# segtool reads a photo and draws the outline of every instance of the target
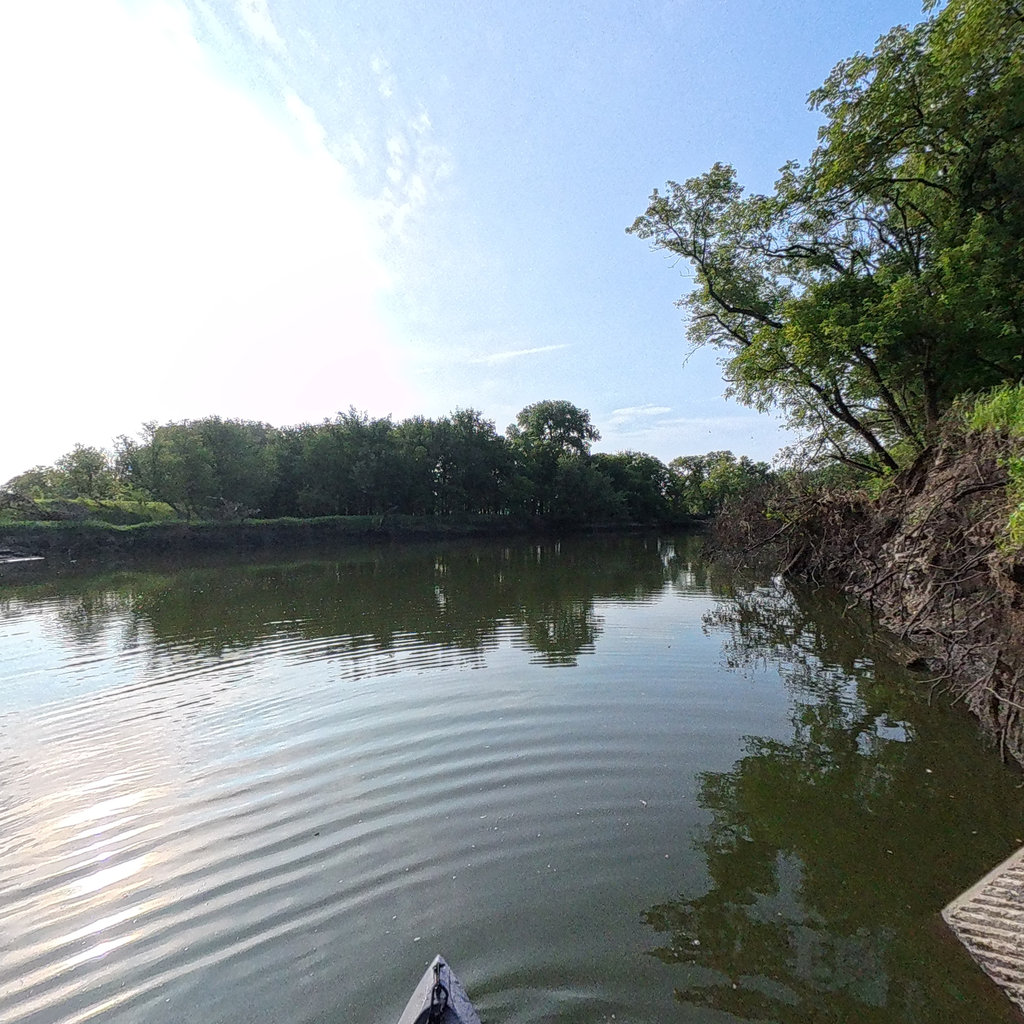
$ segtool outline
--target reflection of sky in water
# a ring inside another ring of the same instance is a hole
[[[227,608],[222,624],[160,605],[159,637],[125,601],[89,599],[103,613],[85,630],[69,601],[13,605],[0,636],[7,694],[0,720],[0,893],[5,959],[0,965],[0,1019],[170,1021],[256,1019],[248,998],[283,1020],[299,1002],[322,1019],[362,1019],[356,982],[384,962],[404,968],[420,953],[411,940],[441,928],[485,993],[503,993],[510,977],[525,978],[543,1001],[552,963],[576,999],[599,965],[603,977],[583,1018],[599,1020],[616,993],[634,985],[657,1006],[636,1019],[669,1020],[683,975],[643,952],[662,940],[641,917],[647,908],[685,893],[704,893],[709,904],[701,935],[679,935],[682,954],[706,950],[730,912],[738,925],[775,925],[796,966],[790,979],[740,969],[737,985],[785,1006],[801,980],[825,993],[837,963],[847,992],[866,1007],[885,1000],[892,969],[869,930],[833,925],[809,883],[837,891],[858,914],[865,894],[831,886],[818,843],[837,833],[845,851],[874,837],[873,802],[907,784],[908,804],[881,803],[882,871],[856,852],[843,883],[869,885],[879,908],[888,906],[891,868],[919,863],[916,844],[929,835],[937,879],[913,900],[926,907],[943,883],[950,814],[979,842],[1003,832],[978,826],[968,770],[981,753],[951,740],[927,710],[934,748],[954,750],[965,800],[938,793],[939,817],[917,795],[919,778],[946,787],[946,777],[918,765],[922,710],[890,701],[815,653],[794,607],[767,594],[770,615],[750,618],[750,636],[768,638],[761,649],[708,613],[733,604],[708,592],[693,568],[637,585],[621,570],[607,590],[547,585],[490,618],[472,607],[459,563],[450,559],[392,618],[316,616],[313,605],[252,602],[262,620]],[[336,635],[317,629],[339,621],[363,628]],[[859,679],[877,682],[871,661],[857,659]],[[550,658],[529,643],[529,629],[554,648]],[[558,1018],[550,1002],[526,1020]],[[745,883],[744,866],[764,872]]]
[[[910,741],[909,724],[904,722],[892,721],[884,717],[876,718],[874,732],[879,739],[903,743]]]
[[[4,707],[10,711],[24,710],[53,702],[76,699],[129,681],[137,676],[147,656],[142,638],[134,637],[128,642],[125,635],[126,615],[122,611],[116,619],[94,626],[87,639],[70,640],[63,632],[62,610],[49,603],[36,607],[24,605],[15,609],[17,614],[0,621],[0,672]]]
[[[18,780],[22,799],[9,803],[0,817],[6,835],[14,840],[4,856],[4,882],[0,889],[5,903],[4,930],[19,941],[9,943],[4,968],[18,978],[19,1015],[52,1011],[53,986],[61,985],[62,999],[73,1002],[74,992],[88,988],[106,957],[129,946],[142,935],[138,923],[172,901],[173,893],[159,888],[160,866],[168,857],[161,820],[168,793],[152,785],[155,774],[174,775],[166,761],[167,750],[156,729],[140,729],[113,748],[101,743],[46,736],[47,722],[37,722],[36,739],[49,756],[28,778]],[[95,1006],[87,1014],[62,1013],[61,1021],[82,1020],[101,1009]]]

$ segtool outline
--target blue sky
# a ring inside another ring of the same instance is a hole
[[[839,59],[867,48],[891,25],[921,20],[920,4],[896,0],[680,0],[588,3],[294,0],[59,0],[6,6],[0,18],[0,111],[6,140],[0,192],[0,270],[6,295],[0,306],[0,482],[37,463],[51,463],[78,442],[106,447],[143,423],[218,414],[282,425],[318,421],[354,406],[373,415],[442,415],[460,407],[479,408],[502,431],[524,405],[545,398],[566,398],[587,409],[603,437],[598,450],[642,450],[663,458],[724,448],[766,460],[791,439],[773,420],[725,400],[715,352],[688,353],[682,314],[673,304],[687,288],[686,272],[623,231],[644,208],[652,188],[700,173],[718,159],[733,163],[749,189],[768,190],[781,163],[810,154],[818,122],[805,100]]]

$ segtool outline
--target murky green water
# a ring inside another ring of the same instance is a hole
[[[1008,1005],[949,939],[937,915],[944,904],[1024,841],[1024,792],[960,714],[927,703],[927,689],[881,660],[828,597],[702,566],[688,540],[602,539],[546,544],[423,545],[298,555],[276,563],[237,562],[0,579],[0,1020],[15,1022],[394,1022],[426,962],[439,950],[455,964],[487,1024],[570,1021],[1011,1021]]]

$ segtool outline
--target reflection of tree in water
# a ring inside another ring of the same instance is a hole
[[[549,665],[575,665],[579,654],[592,652],[596,641],[601,632],[601,620],[595,613],[592,603],[578,600],[549,606],[538,610],[531,610],[531,614],[522,621],[524,643],[538,654],[536,660]]]
[[[88,646],[96,642],[111,625],[120,627],[121,639],[126,644],[133,642],[136,635],[130,616],[132,605],[131,596],[119,590],[90,588],[86,590],[62,594],[56,597],[48,597],[47,602],[54,615],[53,622],[62,639],[76,646]],[[0,602],[0,621],[14,622],[30,614],[34,604],[20,595],[12,596],[9,592]]]
[[[964,721],[919,700],[887,679],[887,671],[858,652],[839,609],[818,595],[794,593],[772,586],[751,589],[707,618],[707,629],[724,632],[726,660],[736,666],[775,665],[792,690],[791,740],[747,736],[741,757],[729,771],[700,774],[698,800],[712,818],[699,847],[706,861],[710,889],[699,896],[673,899],[649,909],[644,918],[666,938],[652,955],[681,968],[679,1000],[727,1011],[747,1020],[895,1022],[1012,1020],[1008,1002],[964,958],[949,952],[936,916],[941,906],[976,878],[979,865],[997,864],[1020,839],[1023,803],[1014,777],[998,768]]]
[[[379,665],[379,657],[418,643],[459,652],[480,652],[496,645],[508,630],[548,665],[570,665],[593,648],[601,630],[596,599],[642,600],[683,579],[688,567],[683,547],[644,537],[533,543],[465,543],[352,549],[328,558],[311,558],[289,564],[221,562],[167,571],[132,572],[59,582],[59,623],[64,639],[83,646],[96,639],[114,616],[134,631],[141,628],[166,649],[187,649],[215,656],[256,645],[270,638],[342,639],[339,649],[353,666],[363,656]],[[53,599],[52,586],[24,590],[15,603]]]

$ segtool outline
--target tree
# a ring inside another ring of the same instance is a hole
[[[107,452],[101,449],[77,443],[73,449],[65,454],[52,466],[37,465],[11,479],[4,487],[8,490],[34,499],[75,498],[110,499],[119,492],[121,485],[117,475],[115,463]]]
[[[118,441],[118,466],[127,480],[187,517],[253,514],[275,489],[276,465],[273,428],[261,423],[208,417],[203,419],[158,425],[154,422],[146,423],[139,441],[123,435]]]
[[[610,478],[589,458],[574,456],[560,458],[556,465],[550,492],[546,496],[546,515],[555,523],[566,526],[577,526],[621,520],[626,516],[624,496],[617,492]]]
[[[57,476],[57,489],[63,496],[71,498],[82,497],[100,499],[112,497],[117,489],[117,483],[112,462],[107,453],[98,448],[77,444],[72,450],[60,458],[55,465]]]
[[[53,466],[37,465],[10,479],[0,489],[15,494],[34,499],[55,497],[57,493],[57,483]]]
[[[527,406],[517,414],[516,423],[507,428],[506,435],[518,459],[520,469],[533,488],[533,512],[544,516],[550,509],[559,463],[563,459],[588,457],[592,443],[600,439],[600,434],[592,424],[588,412],[565,400],[545,400]]]
[[[367,413],[351,409],[317,425],[300,428],[297,444],[301,469],[293,473],[300,487],[297,500],[302,515],[364,515],[383,514],[396,508],[401,496],[401,459],[394,425],[390,417],[371,419]]]
[[[600,439],[600,434],[590,421],[590,413],[565,400],[544,400],[529,405],[517,414],[516,423],[508,428],[507,435],[511,441],[526,449],[541,449],[560,455],[585,455],[589,453],[591,444]]]
[[[1018,253],[1024,228],[1024,19],[1008,0],[956,0],[914,29],[896,28],[880,39],[872,55],[859,55],[839,64],[810,101],[826,118],[808,166],[787,163],[771,195],[744,195],[732,168],[725,164],[652,195],[646,212],[626,230],[690,262],[696,270],[695,288],[680,303],[690,311],[689,338],[695,346],[711,344],[723,350],[728,394],[762,411],[777,406],[829,456],[869,473],[890,473],[922,450],[936,433],[939,418],[958,394],[1024,375],[1024,270]]]
[[[484,418],[480,412],[471,408],[457,410],[438,424],[439,440],[442,444],[437,465],[437,474],[442,511],[467,512],[503,512],[504,503],[503,491],[511,471],[511,460],[507,442],[497,433],[493,422]]]
[[[144,424],[141,443],[124,435],[118,441],[118,463],[130,483],[148,492],[154,499],[168,504],[180,516],[191,518],[208,509],[213,501],[216,484],[212,455],[205,447],[201,433],[190,420],[158,426],[155,422]]]
[[[677,457],[670,462],[668,468],[671,476],[670,493],[677,512],[686,515],[710,515],[718,512],[729,502],[734,501],[745,493],[771,478],[771,470],[767,463],[754,461],[745,455],[738,458],[730,451],[714,451],[702,455]]]
[[[447,449],[441,435],[446,421],[436,421],[420,416],[414,416],[400,422],[394,430],[401,483],[401,494],[396,496],[396,503],[403,512],[420,515],[430,515],[441,511],[444,500],[439,493],[441,483],[439,478],[443,475],[441,452]]]
[[[658,523],[668,519],[670,514],[668,496],[671,479],[668,468],[659,460],[653,456],[637,452],[627,451],[614,454],[599,454],[592,457],[596,467],[609,478],[623,505],[626,516],[635,523]]]
[[[274,441],[275,430],[265,423],[212,416],[196,422],[195,426],[201,438],[202,447],[208,452],[214,471],[214,480],[208,510],[224,516],[236,513],[255,514],[261,510],[273,491],[277,469]]]

